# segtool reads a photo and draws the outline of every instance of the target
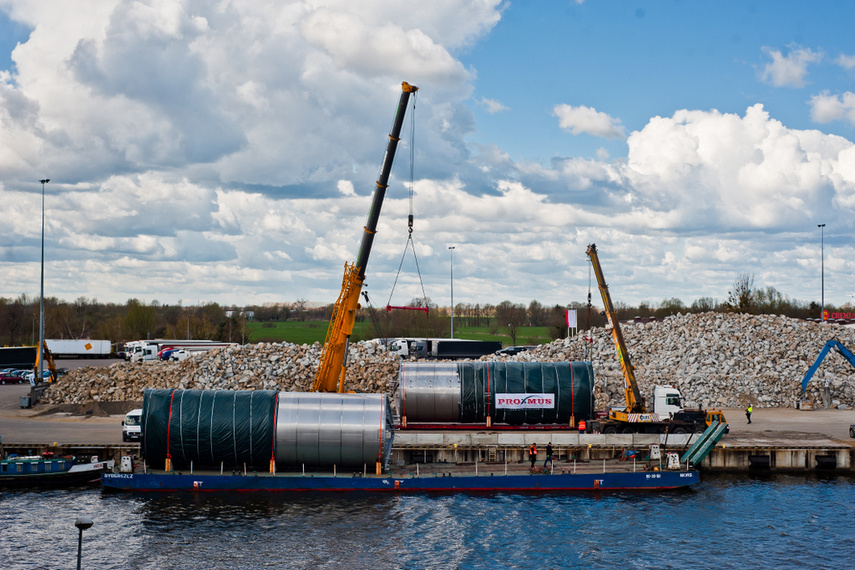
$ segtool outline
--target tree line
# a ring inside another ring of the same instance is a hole
[[[155,301],[145,303],[137,299],[130,299],[124,304],[104,303],[81,297],[70,303],[51,297],[45,299],[45,338],[72,339],[86,338],[107,339],[117,346],[130,340],[161,338],[172,339],[206,339],[243,344],[260,340],[251,338],[246,322],[329,321],[334,305],[314,306],[304,300],[265,306],[226,307],[213,303],[195,306],[163,305]],[[666,299],[657,304],[643,302],[635,306],[613,302],[619,320],[638,318],[662,318],[679,313],[730,312],[783,315],[799,319],[820,317],[820,306],[815,302],[803,302],[791,299],[773,287],[755,288],[753,274],[739,274],[724,301],[702,296],[688,305],[676,298]],[[487,303],[457,303],[453,309],[454,327],[489,327],[491,333],[509,334],[513,345],[522,328],[528,326],[548,327],[553,340],[567,335],[565,316],[568,309],[576,309],[579,330],[604,326],[606,319],[603,310],[589,299],[585,302],[574,301],[564,305],[545,306],[535,299],[526,305],[506,300],[494,305]],[[389,311],[369,305],[360,309],[357,319],[367,323],[365,337],[448,337],[452,326],[451,311],[434,303],[428,298],[415,298],[403,309]],[[22,295],[16,298],[0,298],[0,345],[11,346],[36,344],[39,334],[39,298]],[[839,308],[828,304],[825,308],[832,312],[849,308],[848,304]]]
[[[121,350],[121,344],[131,340],[162,338],[169,339],[204,339],[243,343],[248,341],[245,312],[228,311],[216,303],[187,307],[176,305],[162,305],[156,301],[147,304],[137,299],[129,299],[125,304],[103,303],[81,297],[71,303],[47,296],[44,300],[44,337],[51,339],[88,339],[110,340],[116,351]],[[40,318],[39,298],[22,295],[16,298],[0,298],[0,346],[35,345],[39,340]]]

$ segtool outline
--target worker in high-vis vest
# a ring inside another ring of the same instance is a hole
[[[751,404],[750,403],[746,409],[747,424],[752,424],[751,420],[751,416],[753,412],[753,408]]]
[[[531,468],[533,471],[535,464],[537,455],[537,451],[536,444],[532,443],[529,449],[529,457],[531,464]]]

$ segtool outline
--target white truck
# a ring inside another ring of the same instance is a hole
[[[45,339],[48,348],[54,358],[108,358],[111,353],[111,342],[107,340],[75,339]]]
[[[618,433],[662,433],[666,431],[677,434],[700,433],[715,419],[722,419],[721,411],[715,410],[706,411],[701,408],[688,409],[684,407],[683,397],[679,390],[672,386],[655,385],[653,391],[653,402],[652,411],[626,414],[623,409],[611,408],[608,415],[613,415],[612,410],[619,412],[620,420],[607,417],[598,417],[587,423],[588,432],[609,434]],[[629,417],[623,419],[624,414]]]
[[[497,341],[485,341],[461,339],[448,339],[426,338],[417,339],[409,338],[390,339],[386,344],[388,352],[403,357],[427,358],[453,360],[458,359],[476,359],[494,353],[502,348],[502,343]]]
[[[142,437],[141,421],[143,410],[141,409],[134,409],[127,413],[122,423],[122,436],[123,442],[132,441],[139,441]]]

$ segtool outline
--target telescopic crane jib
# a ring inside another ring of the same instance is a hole
[[[727,429],[727,422],[721,410],[687,409],[683,407],[682,396],[678,390],[670,386],[654,386],[652,410],[648,410],[647,404],[641,395],[635,376],[635,369],[631,361],[614,307],[599,262],[596,245],[591,243],[586,250],[601,293],[609,326],[617,351],[624,379],[626,406],[624,410],[613,408],[609,409],[607,418],[591,420],[590,426],[599,433],[690,433],[702,428],[717,429],[715,436],[720,437]]]
[[[385,195],[410,95],[419,89],[403,81],[400,99],[373,196],[372,204],[365,227],[356,264],[345,264],[344,275],[340,295],[334,306],[313,387],[313,391],[330,392],[343,392],[346,367],[346,359],[349,340],[353,330],[361,292],[365,277],[365,272]]]
[[[631,362],[629,353],[626,348],[619,321],[615,312],[599,261],[595,244],[589,244],[586,252],[591,262],[603,301],[606,315],[617,350],[625,382],[625,390],[627,406],[626,413],[646,413],[646,408],[645,402],[641,395],[635,378],[634,367]]]

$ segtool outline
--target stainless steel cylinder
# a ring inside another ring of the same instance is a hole
[[[276,418],[276,460],[278,465],[287,466],[342,466],[361,467],[366,464],[371,468],[378,461],[386,465],[391,448],[394,428],[388,398],[385,394],[354,394],[279,392]]]
[[[460,417],[460,380],[457,363],[419,363],[402,362],[399,369],[398,380],[395,396],[398,413],[409,422],[458,422]]]

